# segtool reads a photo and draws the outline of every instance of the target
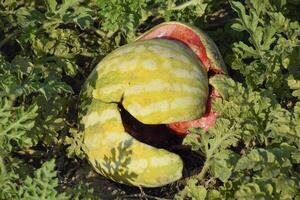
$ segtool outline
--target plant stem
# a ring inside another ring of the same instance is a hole
[[[170,6],[169,10],[182,10],[191,5],[195,4],[195,0],[192,0],[188,1],[177,6],[171,7]]]
[[[6,174],[7,173],[3,158],[0,156],[0,173],[2,174]]]
[[[46,157],[47,155],[41,151],[28,148],[27,149],[21,150],[16,152],[16,154],[23,156],[36,157]]]
[[[206,160],[201,171],[196,177],[197,180],[201,181],[205,176],[209,168],[209,160]]]
[[[234,136],[233,132],[226,134],[219,139],[217,143],[213,143],[215,144],[207,151],[207,157],[205,161],[202,169],[200,173],[193,178],[195,178],[199,181],[203,180],[208,170],[209,170],[211,158],[212,159],[218,151],[219,147],[221,146],[224,141],[231,137],[235,137]]]
[[[94,27],[90,27],[90,30],[94,31],[97,35],[103,38],[106,38],[107,35],[108,34],[103,31]]]

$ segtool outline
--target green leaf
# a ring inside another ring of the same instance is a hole
[[[287,95],[287,87],[284,74],[282,72],[282,67],[288,68],[288,63],[292,63],[288,60],[296,51],[297,47],[294,42],[299,43],[299,37],[295,37],[291,35],[299,35],[294,27],[296,25],[299,30],[299,24],[295,25],[288,19],[283,15],[283,11],[277,13],[274,9],[274,5],[270,1],[266,0],[261,2],[255,1],[248,2],[249,6],[241,4],[240,2],[230,1],[231,7],[238,13],[237,23],[232,26],[232,28],[241,31],[246,31],[249,35],[248,41],[238,41],[233,44],[233,49],[235,56],[235,58],[232,63],[232,67],[240,72],[244,77],[248,86],[252,88],[256,88],[262,86],[267,88],[272,87],[278,96],[280,98]],[[285,61],[283,67],[280,60],[282,56],[284,56]],[[284,5],[286,3],[280,3],[280,5]],[[282,9],[284,7],[278,6]],[[293,70],[294,72],[300,70]]]
[[[188,195],[191,199],[196,200],[205,200],[206,195],[207,191],[206,191],[205,187],[201,186],[195,186],[194,184],[190,183],[188,183],[188,189],[187,189],[189,193],[189,195]]]
[[[90,9],[82,7],[80,7],[76,9],[71,17],[76,24],[78,24],[81,29],[84,29],[92,27],[93,21],[91,14],[92,11]]]
[[[198,151],[202,148],[201,143],[199,143],[201,137],[200,136],[201,134],[205,134],[204,131],[191,129],[189,134],[184,138],[183,143],[185,145],[189,145],[191,146],[191,150],[194,151]]]
[[[266,27],[264,33],[262,41],[263,42],[262,49],[265,50],[269,50],[272,44],[275,42],[276,38],[277,37],[274,37],[276,33],[276,29],[272,26],[268,25],[270,26]]]
[[[45,3],[49,12],[53,12],[57,10],[56,9],[57,4],[56,0],[46,0]]]
[[[240,50],[243,54],[243,58],[255,57],[259,56],[258,52],[252,47],[245,44],[246,43],[240,42],[235,44],[233,45],[235,45],[234,48],[236,48]]]
[[[253,150],[245,156],[240,159],[237,163],[236,168],[235,166],[235,171],[238,171],[248,169],[259,170],[263,169],[264,165],[267,164],[271,163],[275,163],[275,155],[270,152],[264,149],[255,149]]]
[[[296,80],[291,77],[290,77],[288,81],[288,86],[289,84],[290,89],[294,90],[292,94],[294,96],[299,98],[300,100],[300,80]]]
[[[295,161],[295,163],[300,163],[300,150],[298,150],[292,153],[292,157]]]
[[[33,105],[26,109],[22,107],[13,107],[8,100],[4,98],[0,98],[0,119],[3,118],[0,121],[0,139],[1,149],[10,152],[15,145],[12,144],[16,143],[18,148],[18,146],[25,147],[33,144],[33,140],[30,136],[30,130],[34,127],[36,118],[38,114],[37,111],[39,106]]]
[[[99,15],[104,21],[102,24],[104,31],[112,32],[107,35],[111,35],[116,32],[119,31],[125,34],[125,37],[129,39],[133,39],[137,27],[143,20],[147,20],[142,18],[143,12],[147,5],[145,0],[137,1],[133,0],[129,0],[121,1],[115,0],[109,1],[97,0],[96,2],[100,10]]]
[[[213,160],[212,161],[211,159],[210,170],[214,177],[219,178],[222,182],[226,182],[230,177],[232,173],[233,169],[238,157],[235,153],[229,150],[223,150],[215,156]]]
[[[291,153],[295,151],[297,149],[296,148],[285,143],[283,143],[279,146],[281,147],[277,147],[269,149],[255,149],[251,150],[248,154],[239,159],[235,168],[235,171],[239,171],[247,169],[250,170],[250,169],[256,171],[261,170],[266,172],[267,173],[271,173],[273,169],[276,170],[276,168],[282,170],[287,167],[292,167],[292,164],[290,160],[291,156]]]
[[[62,15],[70,8],[72,8],[79,4],[79,1],[75,0],[63,0],[61,6],[60,4],[60,8],[56,11],[61,15]]]
[[[27,176],[23,184],[19,189],[18,194],[21,199],[34,199],[32,200],[47,199],[51,200],[54,199],[63,200],[69,198],[63,193],[59,194],[56,190],[56,188],[58,185],[57,173],[54,168],[55,166],[55,162],[56,161],[52,160],[44,163],[41,168],[37,169],[34,173],[34,177],[31,177]]]
[[[71,158],[71,157],[78,156],[80,158],[84,158],[84,153],[83,149],[85,148],[83,142],[83,133],[81,132],[76,131],[78,130],[71,129],[70,132],[72,134],[71,137],[66,137],[65,142],[68,146],[69,145],[67,149],[67,156]]]
[[[231,27],[232,29],[240,32],[245,30],[244,26],[238,22],[237,22],[231,25]]]
[[[235,193],[234,197],[237,199],[245,200],[258,199],[264,199],[265,193],[260,188],[258,184],[254,183],[247,183],[249,184],[242,185]]]
[[[192,199],[193,200],[204,200],[206,199],[207,191],[204,186],[200,185],[197,185],[197,181],[195,179],[192,179],[188,180],[187,184],[184,189],[184,190],[181,191],[181,194],[177,195],[175,199],[184,199],[185,197],[186,196]]]
[[[237,1],[230,1],[230,4],[233,9],[238,13],[240,19],[244,22],[246,22],[246,24],[248,24],[247,21],[248,23],[248,18],[247,18],[245,9],[242,3],[241,3]]]

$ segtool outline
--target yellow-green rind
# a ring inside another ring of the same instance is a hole
[[[92,94],[93,97],[104,102],[122,102],[122,104],[127,111],[141,122],[147,124],[165,124],[180,121],[192,120],[202,116],[205,111],[208,94],[208,81],[207,74],[203,68],[201,63],[190,49],[179,43],[173,41],[158,39],[140,41],[126,45],[113,51],[98,64],[94,73],[97,73],[97,79]]]
[[[118,108],[118,103],[122,103],[126,110],[140,121],[146,124],[152,124],[169,123],[194,119],[200,117],[205,111],[208,94],[208,83],[207,74],[202,65],[191,50],[179,43],[172,41],[155,39],[126,45],[112,52],[101,61],[89,76],[81,91],[81,104],[79,114],[80,128],[84,133],[85,152],[89,161],[96,171],[104,176],[117,182],[131,185],[147,187],[159,187],[180,179],[182,175],[183,163],[179,156],[163,149],[152,147],[137,140],[125,132]]]
[[[138,141],[129,134],[125,132],[117,104],[113,103],[105,103],[99,100],[92,99],[87,107],[85,116],[82,117],[81,123],[84,128],[84,143],[86,147],[85,151],[89,161],[97,172],[108,178],[120,183],[145,187],[159,187],[175,181],[181,178],[182,174],[183,164],[181,158],[177,155],[163,149],[155,148]]]
[[[197,27],[194,26],[186,23],[179,22],[173,21],[169,21],[171,22],[165,22],[160,24],[156,26],[144,33],[136,39],[138,41],[146,35],[157,29],[166,25],[177,25],[185,27],[189,29],[192,29],[194,33],[198,35],[206,50],[206,53],[211,65],[210,67],[215,70],[224,74],[228,74],[228,71],[220,52],[217,46],[213,40],[203,31]]]

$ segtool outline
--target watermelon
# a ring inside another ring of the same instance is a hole
[[[212,41],[205,33],[191,26],[176,22],[168,22],[157,26],[141,36],[134,42],[123,46],[115,50],[105,57],[93,70],[82,88],[80,96],[81,102],[79,113],[80,125],[80,130],[84,135],[85,152],[89,162],[98,173],[114,181],[125,184],[146,187],[159,187],[174,182],[182,177],[183,163],[182,159],[176,154],[152,144],[154,135],[166,135],[170,131],[180,135],[185,135],[190,127],[199,127],[199,120],[205,126],[205,117],[212,121],[212,126],[216,117],[216,113],[211,114],[207,104],[213,99],[209,88],[208,71],[212,70],[215,74],[227,72],[223,61],[219,59],[221,55]],[[151,136],[149,142],[142,141],[138,139],[147,134]],[[127,119],[128,115],[132,119]]]

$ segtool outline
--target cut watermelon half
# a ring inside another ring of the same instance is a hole
[[[184,44],[190,48],[196,55],[202,63],[207,72],[213,75],[218,74],[227,74],[227,70],[225,64],[219,51],[216,45],[212,39],[208,35],[198,28],[184,23],[176,22],[165,22],[151,29],[136,39],[139,40],[148,40],[156,38],[160,38],[165,39],[178,41]],[[202,128],[206,131],[215,124],[216,120],[218,114],[212,110],[212,102],[217,98],[221,98],[216,89],[212,85],[209,97],[207,103],[206,113],[201,118],[189,121],[177,122],[166,125],[171,129],[178,135],[183,136],[188,135],[188,128]]]

